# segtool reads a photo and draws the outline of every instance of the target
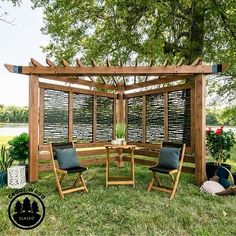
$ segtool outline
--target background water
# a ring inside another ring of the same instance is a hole
[[[28,133],[28,124],[0,124],[0,136],[15,136],[20,134],[24,132]],[[236,132],[236,127],[226,127],[228,126],[224,127],[224,130],[227,131],[231,129],[235,134]],[[213,131],[220,127],[211,127]],[[207,126],[207,130],[208,128],[210,126]]]
[[[1,124],[0,127],[0,136],[16,136],[24,132],[27,133],[28,133],[28,125],[27,123],[25,124]]]

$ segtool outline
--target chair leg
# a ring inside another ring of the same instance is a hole
[[[170,200],[172,200],[174,197],[176,193],[179,180],[180,174],[180,173],[179,171],[175,179],[173,188],[172,192],[170,196]]]
[[[147,189],[147,193],[148,191],[149,193],[152,188],[154,183],[155,178],[154,180],[154,177],[153,177]]]
[[[84,185],[85,190],[83,191],[88,192],[88,190],[84,180],[82,174],[80,176],[80,180],[81,180],[83,187]]]
[[[57,175],[56,173],[56,181],[57,189],[59,193],[59,195],[63,198],[64,198],[64,194],[63,194],[61,185]],[[63,176],[63,178],[64,178],[64,177]]]
[[[80,173],[77,178],[76,178],[74,182],[73,187],[77,187],[75,186],[77,185],[80,180],[81,182]]]

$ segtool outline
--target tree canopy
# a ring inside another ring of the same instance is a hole
[[[100,63],[104,63],[105,59],[109,58],[113,64],[118,64],[120,59],[125,63],[133,63],[135,58],[138,58],[139,63],[147,63],[153,60],[158,63],[162,63],[166,57],[173,63],[185,56],[185,63],[192,63],[198,56],[208,63],[226,63],[230,65],[227,74],[233,76],[226,82],[231,86],[223,88],[223,92],[228,90],[233,91],[232,88],[236,89],[236,83],[235,79],[236,71],[236,0],[206,0],[204,1],[192,0],[89,0],[85,1],[81,0],[32,0],[34,7],[42,7],[44,10],[44,26],[41,31],[51,38],[50,42],[44,49],[48,56],[53,57],[58,61],[64,59],[71,61],[76,57],[80,57],[85,62],[90,62],[93,57]]]

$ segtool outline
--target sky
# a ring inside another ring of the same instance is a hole
[[[43,14],[41,9],[32,10],[30,0],[24,0],[20,7],[13,7],[13,5],[5,2],[1,2],[0,14],[4,11],[8,12],[8,20],[14,19],[13,25],[8,24],[0,21],[0,104],[9,105],[24,106],[28,106],[28,76],[24,75],[10,73],[4,66],[4,63],[16,65],[28,65],[30,62],[30,58],[34,58],[42,64],[46,65],[45,60],[46,56],[40,47],[48,43],[48,38],[42,34],[40,30],[43,26]]]

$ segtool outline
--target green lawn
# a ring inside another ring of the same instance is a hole
[[[60,198],[54,188],[54,177],[51,173],[40,175],[41,179],[38,183],[29,185],[40,191],[46,196],[44,200],[46,211],[46,216],[43,223],[35,229],[28,231],[18,229],[10,223],[7,214],[7,208],[10,201],[7,195],[15,190],[1,188],[0,193],[1,197],[0,208],[0,223],[1,235],[38,235],[147,235],[210,235],[236,235],[235,219],[236,213],[236,200],[235,196],[220,197],[221,196],[213,196],[200,192],[198,187],[194,183],[193,175],[183,174],[181,177],[179,189],[175,198],[171,201],[168,200],[167,194],[153,191],[147,193],[146,188],[151,178],[151,173],[143,166],[136,166],[136,187],[126,186],[112,186],[106,189],[104,185],[105,181],[105,166],[94,166],[89,168],[85,176],[89,191],[88,193],[73,193],[66,195],[65,199]]]
[[[199,191],[199,187],[194,184],[194,176],[187,174],[182,174],[178,191],[175,198],[171,201],[168,200],[167,194],[153,191],[149,193],[146,192],[147,185],[151,179],[151,173],[148,169],[148,167],[135,165],[136,187],[126,186],[112,186],[106,189],[105,186],[105,165],[102,166],[91,166],[85,174],[85,179],[87,179],[88,193],[77,192],[66,195],[65,199],[61,199],[55,190],[54,185],[54,177],[52,173],[44,173],[40,175],[40,181],[34,184],[26,185],[35,188],[46,196],[44,200],[46,211],[46,215],[42,224],[33,230],[26,231],[16,228],[10,221],[8,217],[7,210],[10,200],[8,197],[9,193],[15,192],[11,189],[0,189],[0,235],[105,235],[198,235],[206,236],[217,235],[221,236],[226,235],[236,235],[236,229],[235,225],[236,215],[236,196],[213,196]],[[236,145],[232,153],[231,163],[235,166],[236,160]],[[6,139],[0,139],[0,143],[8,141]],[[124,172],[127,167],[126,163],[126,167],[118,170]]]

